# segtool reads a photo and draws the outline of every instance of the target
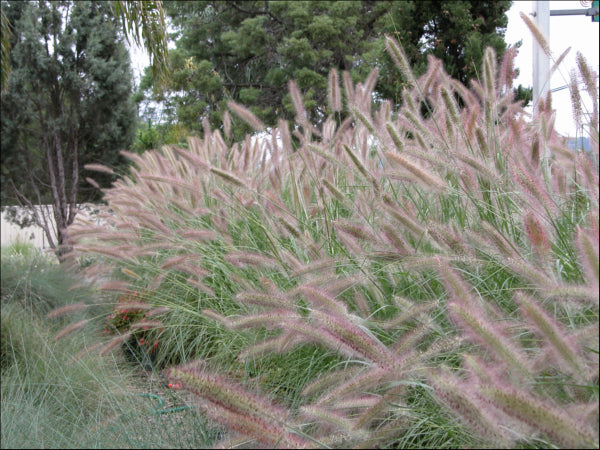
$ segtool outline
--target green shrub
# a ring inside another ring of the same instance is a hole
[[[27,247],[26,251],[16,250],[14,246],[2,250],[2,276],[0,281],[2,304],[19,303],[37,317],[42,317],[54,309],[89,299],[93,291],[90,287],[86,287],[80,278],[65,271],[58,263],[53,256],[45,254],[39,250]]]

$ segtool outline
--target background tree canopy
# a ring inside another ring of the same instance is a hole
[[[6,90],[2,92],[1,133],[2,151],[1,168],[3,205],[20,204],[29,205],[52,204],[54,217],[59,229],[67,225],[75,218],[75,204],[99,199],[100,193],[84,179],[92,173],[79,174],[86,163],[101,163],[115,168],[124,163],[117,152],[129,147],[133,139],[137,117],[135,104],[132,100],[132,74],[128,52],[110,3],[99,1],[22,2],[18,1],[2,1],[2,10],[11,26],[10,45],[10,65],[12,69],[7,81]],[[106,186],[111,178],[108,174],[93,174],[98,182]],[[58,232],[58,244],[62,240]]]
[[[221,126],[223,112],[229,99],[245,104],[267,125],[274,125],[279,118],[291,119],[293,111],[287,88],[287,80],[294,79],[302,91],[311,120],[318,123],[327,113],[324,109],[328,73],[332,68],[349,71],[354,82],[363,80],[375,66],[380,70],[375,94],[400,102],[405,81],[397,72],[384,47],[384,35],[389,34],[401,42],[417,74],[424,72],[429,54],[441,59],[447,72],[464,83],[477,76],[485,47],[492,46],[500,59],[506,50],[504,35],[508,21],[506,14],[511,1],[453,1],[177,1],[165,3],[165,8],[175,30],[176,49],[170,51],[170,62],[173,70],[170,85],[161,95],[151,95],[152,80],[149,69],[140,86],[148,98],[163,102],[166,120],[184,125],[190,131],[202,129],[202,118],[208,118],[213,127]],[[234,135],[239,138],[249,129],[238,122],[234,128]]]

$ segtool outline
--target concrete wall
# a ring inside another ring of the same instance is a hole
[[[3,210],[1,218],[1,246],[9,245],[16,240],[19,239],[24,242],[31,242],[36,248],[43,249],[50,248],[46,236],[41,227],[33,226],[22,228],[15,224],[11,223],[6,220],[6,214]],[[80,205],[80,209],[75,220],[79,217],[89,220],[94,218],[94,205],[87,205]],[[54,227],[54,221],[51,217],[52,225]]]

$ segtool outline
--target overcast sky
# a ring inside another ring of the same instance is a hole
[[[575,61],[576,52],[580,50],[597,75],[599,71],[599,59],[600,23],[592,23],[590,16],[551,16],[549,41],[552,52],[556,59],[568,46],[572,47],[570,53],[562,63],[559,70],[554,74],[550,83],[550,89],[556,89],[568,84],[570,71],[577,67]],[[505,38],[508,44],[514,44],[519,41],[523,41],[515,64],[520,71],[519,77],[516,81],[515,86],[521,84],[527,87],[532,87],[532,46],[533,40],[531,34],[519,15],[521,11],[528,15],[534,10],[533,1],[514,1],[512,8],[507,12],[509,20]],[[557,112],[557,117],[555,126],[558,132],[567,136],[575,136],[576,129],[572,114],[569,90],[563,89],[553,92],[553,105]],[[149,64],[147,55],[137,48],[132,54],[132,64],[137,79],[145,66]],[[580,1],[560,1],[554,0],[550,2],[550,10],[573,9],[586,9]],[[590,109],[589,102],[584,102]]]

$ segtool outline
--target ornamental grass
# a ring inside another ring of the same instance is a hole
[[[187,146],[167,146],[138,155],[125,152],[133,167],[104,193],[103,226],[78,221],[69,228],[73,261],[92,258],[84,273],[102,290],[141,292],[160,325],[143,331],[146,341],[158,340],[154,362],[174,382],[196,395],[198,408],[231,431],[219,446],[302,448],[357,447],[598,447],[598,90],[584,57],[577,58],[582,76],[593,81],[585,86],[593,108],[588,129],[593,151],[572,150],[555,130],[551,97],[541,99],[532,117],[513,99],[514,48],[500,62],[491,49],[486,50],[481,79],[466,87],[449,77],[433,57],[425,74],[415,77],[399,44],[389,37],[386,46],[407,81],[401,107],[373,95],[377,70],[362,83],[352,84],[348,73],[329,75],[329,105],[323,105],[321,124],[308,124],[300,90],[292,81],[289,86],[297,120],[268,129],[243,106],[230,104],[233,120],[243,120],[262,133],[228,146],[220,130],[205,129],[204,136],[188,138]],[[141,331],[131,323],[119,332],[129,336]]]

